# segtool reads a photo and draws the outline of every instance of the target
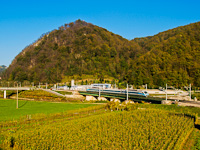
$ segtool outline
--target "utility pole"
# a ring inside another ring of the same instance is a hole
[[[146,92],[147,90],[147,83],[146,85]]]
[[[47,82],[46,84],[46,90],[47,88]]]
[[[128,99],[128,83],[127,85],[127,101]]]
[[[101,96],[100,93],[100,86],[99,89],[99,98]]]
[[[17,98],[16,109],[18,109],[18,82],[17,85]]]
[[[166,102],[167,100],[167,83],[166,86],[166,91],[165,89],[166,93]]]

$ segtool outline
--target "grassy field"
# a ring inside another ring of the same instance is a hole
[[[8,100],[0,99],[0,121],[11,120],[19,119],[21,117],[26,115],[30,115],[40,113],[47,114],[63,112],[69,110],[73,110],[88,107],[95,105],[93,104],[79,104],[61,103],[57,103],[43,102],[31,101],[27,101],[19,100],[19,109],[16,109],[16,100]]]

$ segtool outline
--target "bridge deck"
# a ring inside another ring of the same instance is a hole
[[[15,87],[0,87],[0,90],[30,90],[32,88],[28,87],[17,87],[19,88]]]

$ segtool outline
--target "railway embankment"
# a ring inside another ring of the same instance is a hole
[[[177,103],[179,104],[177,105],[184,106],[197,107],[199,107],[200,109],[200,102],[199,101],[195,102],[197,101],[182,101]]]

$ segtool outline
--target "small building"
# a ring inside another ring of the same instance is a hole
[[[75,86],[74,81],[72,78],[71,83],[71,87]]]

